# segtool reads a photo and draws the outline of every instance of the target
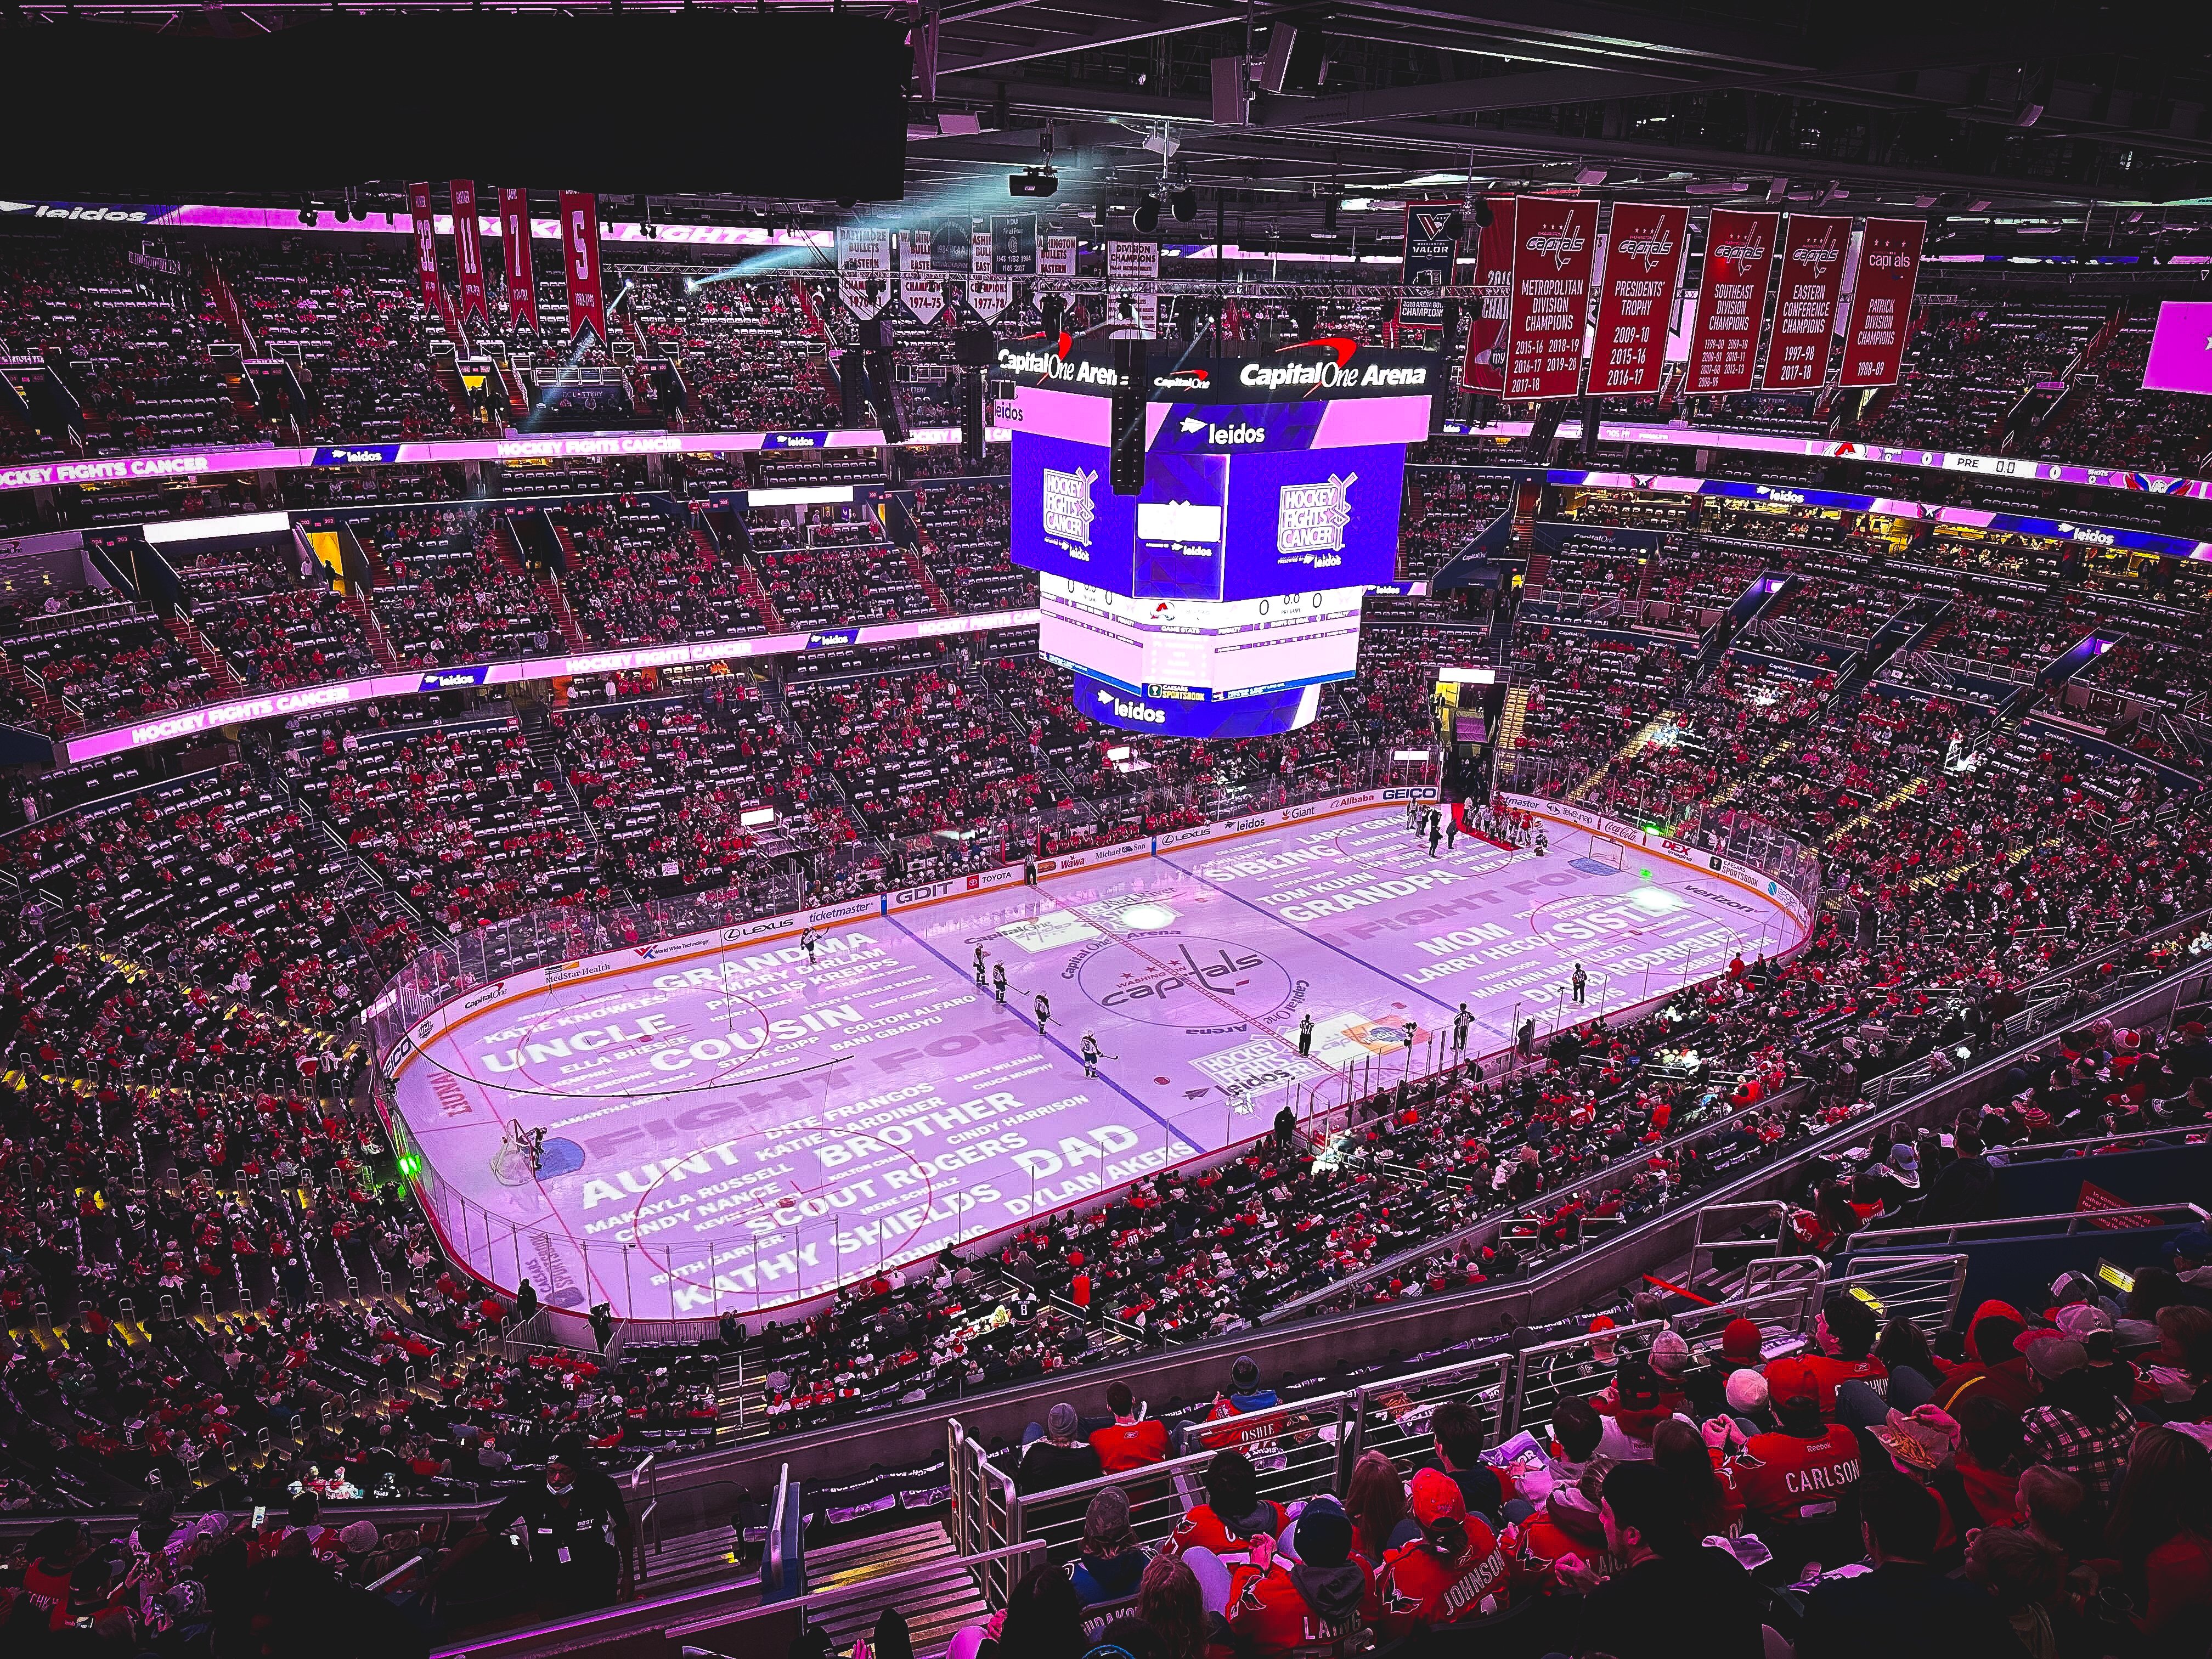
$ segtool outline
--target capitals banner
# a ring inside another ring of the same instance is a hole
[[[1523,197],[1516,198],[1511,307],[1503,396],[1511,400],[1573,398],[1580,393],[1585,323],[1596,240],[1598,204],[1595,200]]]
[[[1588,392],[1592,396],[1650,396],[1657,392],[1662,381],[1668,328],[1680,283],[1687,237],[1688,207],[1618,203],[1613,208],[1599,291],[1598,313]]]
[[[1478,236],[1476,279],[1480,289],[1480,308],[1473,318],[1462,375],[1463,388],[1495,394],[1503,389],[1504,343],[1511,313],[1515,209],[1512,197],[1495,197],[1486,199],[1493,219]]]
[[[1812,216],[1790,214],[1782,245],[1778,298],[1769,336],[1761,387],[1768,392],[1816,389],[1825,385],[1851,223],[1849,216]]]
[[[483,265],[477,191],[472,180],[450,180],[449,195],[453,227],[460,300],[460,315],[465,325],[472,313],[489,322],[489,313]]]
[[[1711,216],[1684,390],[1688,394],[1708,394],[1747,391],[1752,385],[1781,215],[1776,212],[1715,209]]]
[[[1395,318],[1400,327],[1440,328],[1444,321],[1445,304],[1442,291],[1454,281],[1462,232],[1461,215],[1457,204],[1446,201],[1414,201],[1407,205],[1401,270],[1401,293]]]
[[[569,337],[573,341],[587,325],[602,344],[607,340],[605,301],[595,194],[562,191],[560,194],[560,219],[567,290]]]
[[[410,223],[416,246],[422,297],[426,307],[442,317],[446,309],[440,276],[430,183],[410,183],[408,190]]]
[[[526,322],[534,334],[539,328],[532,250],[532,229],[526,189],[501,188],[498,192],[507,312],[511,325]]]
[[[1923,221],[1868,218],[1844,339],[1840,386],[1849,388],[1893,385],[1899,380],[1905,332],[1915,292],[1926,226]]]

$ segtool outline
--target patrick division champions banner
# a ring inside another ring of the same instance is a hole
[[[1845,337],[1840,386],[1849,388],[1894,385],[1899,380],[1906,326],[1915,291],[1925,230],[1924,221],[1868,218]]]

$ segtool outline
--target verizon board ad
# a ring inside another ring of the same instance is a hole
[[[410,183],[408,190],[411,229],[416,246],[420,286],[424,306],[442,315],[445,310],[436,247],[434,218],[429,182]]]
[[[1868,218],[1844,340],[1840,386],[1848,388],[1895,385],[1899,380],[1903,350],[1925,234],[1924,221]]]
[[[1715,209],[1711,215],[1684,391],[1693,395],[1743,392],[1752,387],[1767,293],[1774,261],[1780,214]]]
[[[449,185],[460,297],[461,317],[465,324],[472,314],[489,321],[489,307],[483,258],[477,195],[473,181],[455,179]]]
[[[526,190],[503,187],[498,192],[502,251],[508,315],[512,322],[526,323],[533,333],[539,328],[531,241],[532,228]]]
[[[1510,399],[1571,398],[1580,393],[1585,322],[1595,256],[1598,203],[1592,201],[1522,197],[1516,198],[1510,327],[1503,394]]]
[[[1790,215],[1781,254],[1780,293],[1770,335],[1761,386],[1769,392],[1817,389],[1826,383],[1836,313],[1851,225],[1850,216]]]
[[[1471,320],[1469,337],[1461,375],[1462,388],[1494,394],[1503,390],[1504,340],[1511,314],[1515,211],[1513,197],[1486,198],[1492,222],[1480,229],[1477,243],[1476,281],[1481,291],[1478,308]]]
[[[572,341],[588,327],[599,341],[606,341],[605,310],[595,194],[564,191],[560,196],[560,226],[566,276],[569,334]]]
[[[1442,328],[1446,306],[1442,291],[1453,283],[1461,234],[1461,216],[1456,205],[1449,202],[1413,202],[1407,206],[1401,281],[1406,291],[1400,299],[1396,321],[1401,327]]]
[[[1587,390],[1593,396],[1648,396],[1657,393],[1662,380],[1668,331],[1685,263],[1688,208],[1623,203],[1614,205],[1601,282],[1596,335]]]

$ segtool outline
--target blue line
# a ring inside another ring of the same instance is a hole
[[[1171,1139],[1179,1139],[1201,1152],[1220,1149],[1199,1147],[1196,1142],[1181,1132],[1102,1071],[1097,1078],[1085,1080],[1102,1082],[1161,1127]],[[896,915],[885,915],[892,925],[938,960],[964,985],[969,981],[954,963],[899,920]],[[1040,1036],[1080,1065],[1079,1053],[1048,1032]]]
[[[1368,962],[1316,935],[1297,928],[1238,895],[1211,881],[1163,853],[1154,856],[1198,884],[1256,913],[1274,926],[1285,928],[1297,939],[1330,951],[1368,973],[1423,999],[1449,1013],[1456,1012],[1455,1006],[1401,980],[1399,975],[1384,972]]]

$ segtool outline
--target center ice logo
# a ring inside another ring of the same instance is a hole
[[[1065,471],[1047,469],[1042,471],[1042,520],[1043,533],[1049,538],[1089,547],[1095,510],[1091,490],[1098,475],[1095,469]]]
[[[1325,481],[1284,485],[1280,493],[1278,525],[1278,550],[1285,558],[1340,553],[1345,544],[1345,531],[1351,515],[1347,490],[1358,480],[1356,473],[1340,479],[1333,474]],[[1316,563],[1340,563],[1342,560],[1315,557]]]

